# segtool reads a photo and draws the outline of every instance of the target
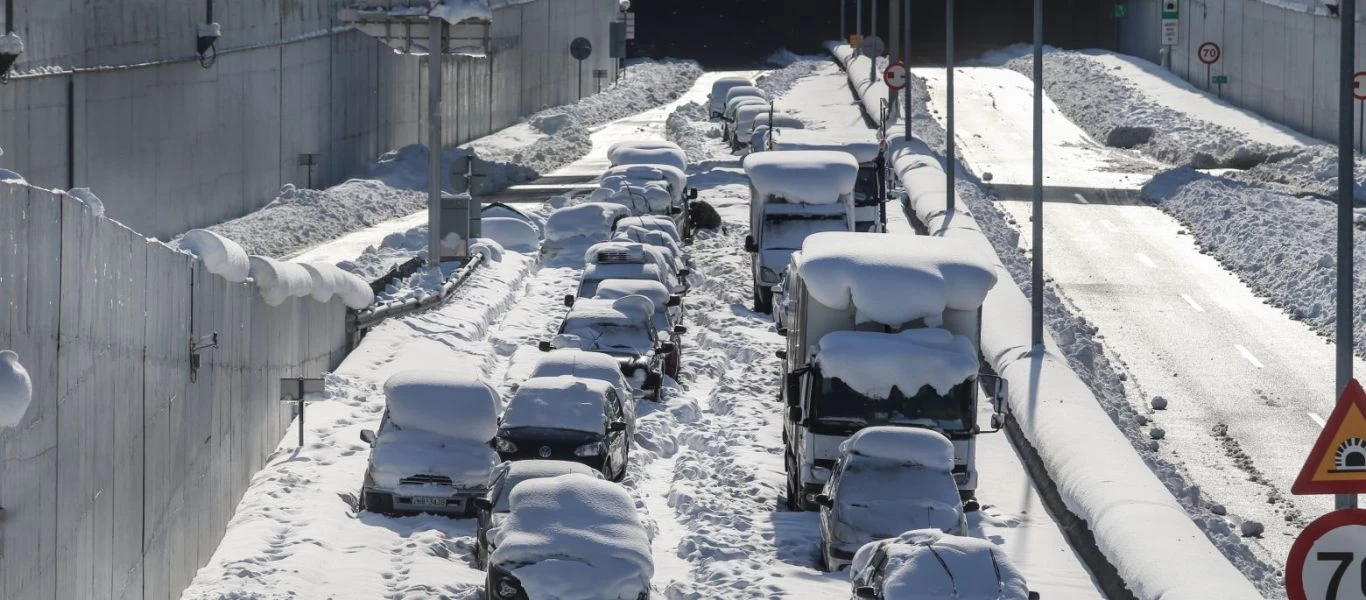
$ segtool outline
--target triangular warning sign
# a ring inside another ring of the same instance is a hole
[[[1357,494],[1366,493],[1366,392],[1354,378],[1349,382],[1311,451],[1291,490],[1295,495],[1326,494]]]

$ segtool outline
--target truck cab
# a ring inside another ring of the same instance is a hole
[[[853,157],[847,153],[826,151],[774,151],[753,154],[746,157],[744,167],[751,182],[750,233],[745,240],[745,250],[751,255],[754,308],[760,312],[770,312],[772,304],[772,286],[779,284],[779,274],[792,253],[800,249],[807,236],[821,232],[851,232],[854,228],[854,211],[853,196],[858,167]]]
[[[852,140],[835,136],[823,131],[779,127],[763,132],[761,138],[758,128],[750,151],[761,151],[767,148],[779,151],[814,150],[840,151],[849,153],[858,163],[858,173],[854,188],[855,230],[862,232],[886,232],[885,202],[886,198],[885,166],[880,144],[871,135],[865,139]]]
[[[979,387],[984,382],[995,398],[1002,398],[999,379],[979,372],[981,302],[996,280],[994,264],[978,247],[932,236],[898,236],[894,245],[885,236],[869,233],[818,233],[807,238],[801,251],[791,256],[785,282],[786,310],[784,320],[787,349],[778,352],[784,360],[783,382],[785,461],[788,478],[788,503],[793,509],[810,510],[838,456],[840,443],[867,426],[927,427],[946,436],[954,446],[953,476],[965,501],[973,499],[977,485],[975,438],[982,430],[976,419]]]

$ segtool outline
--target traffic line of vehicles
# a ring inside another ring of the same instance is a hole
[[[641,523],[631,496],[618,483],[625,477],[635,431],[638,401],[660,401],[666,377],[678,378],[683,295],[688,292],[688,258],[683,249],[693,232],[689,206],[697,191],[687,188],[683,151],[668,142],[648,141],[616,144],[608,151],[613,167],[602,175],[599,189],[550,215],[546,225],[548,241],[577,236],[587,247],[578,291],[563,300],[569,310],[553,339],[537,344],[544,353],[530,374],[507,399],[479,378],[444,370],[413,370],[396,373],[385,384],[386,409],[377,431],[364,430],[360,438],[372,448],[360,495],[361,509],[391,515],[431,513],[478,520],[475,562],[486,570],[486,597],[495,600],[642,600],[650,597],[653,568],[649,534]]]
[[[994,262],[980,248],[940,237],[884,235],[886,190],[880,144],[875,140],[845,142],[796,128],[772,126],[751,137],[743,165],[750,182],[750,232],[743,243],[751,258],[755,311],[771,313],[787,347],[776,352],[782,361],[781,388],[787,508],[819,511],[821,568],[833,571],[850,565],[853,598],[1036,598],[1002,552],[989,542],[969,537],[967,514],[980,509],[976,497],[975,438],[1001,429],[1005,381],[980,370],[981,304],[996,281]],[[741,133],[747,103],[736,109],[736,92],[748,93],[739,83],[726,89],[726,108],[719,113],[732,139]],[[995,406],[988,431],[977,422],[980,389],[990,390]]]

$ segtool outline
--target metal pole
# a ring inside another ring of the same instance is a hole
[[[956,180],[954,109],[955,104],[954,97],[954,4],[953,0],[945,0],[946,8],[946,81],[947,85],[946,94],[946,164],[945,168],[947,179],[947,211],[954,211],[956,195]]]
[[[856,23],[856,35],[861,38],[863,33],[862,26],[862,6],[863,0],[854,0],[856,5],[855,17]]]
[[[433,16],[428,23],[429,34],[428,49],[428,110],[429,185],[428,214],[429,220],[428,266],[439,267],[441,259],[440,230],[440,217],[442,182],[441,172],[442,158],[442,115],[443,87],[442,59],[444,52],[445,20]]]
[[[13,4],[14,0],[6,0],[5,9],[5,18],[6,28],[5,26],[6,33],[14,33],[14,8]],[[209,11],[212,10],[210,5]]]
[[[1043,96],[1043,0],[1034,0],[1033,29],[1034,44],[1033,55],[1034,94],[1033,99],[1033,196],[1032,219],[1032,342],[1035,347],[1041,347],[1043,343],[1043,304],[1044,300],[1043,253],[1043,130],[1042,126]]]
[[[847,10],[847,0],[839,0],[840,6],[840,27],[838,40],[845,40],[847,37],[847,16],[846,18]]]
[[[581,100],[583,96],[583,61],[578,59],[578,96]]]
[[[879,0],[870,0],[871,8],[871,22],[870,37],[874,37],[878,36],[879,14]],[[873,61],[876,62],[875,56]]]
[[[904,139],[909,142],[912,138],[912,97],[913,77],[911,73],[911,57],[912,53],[911,44],[911,12],[912,8],[910,0],[905,0],[903,4],[903,60],[907,73],[906,85],[903,90],[904,98]]]
[[[1339,9],[1341,26],[1340,43],[1338,166],[1338,202],[1336,336],[1336,388],[1339,397],[1352,378],[1353,342],[1354,335],[1353,290],[1354,277],[1353,264],[1354,150],[1351,143],[1353,120],[1351,109],[1354,98],[1355,0],[1341,0]],[[1340,509],[1357,507],[1357,496],[1353,494],[1337,494],[1335,498],[1335,507]]]

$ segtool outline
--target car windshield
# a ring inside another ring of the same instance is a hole
[[[946,432],[965,431],[973,425],[972,387],[976,381],[967,381],[956,386],[946,395],[941,395],[928,385],[921,388],[916,395],[907,397],[894,387],[887,398],[872,398],[856,392],[840,379],[821,377],[812,394],[812,418],[821,425],[849,430],[876,425],[914,425],[930,427]]]
[[[592,319],[567,319],[561,333],[575,335],[581,339],[583,350],[604,352],[618,354],[626,353],[640,355],[646,354],[653,350],[654,344],[649,328],[643,324],[610,323]]]
[[[877,188],[876,169],[871,167],[861,167],[858,171],[855,187],[854,198],[856,206],[868,206],[877,204]]]
[[[763,249],[773,249],[796,250],[800,249],[804,240],[811,234],[830,231],[847,231],[846,215],[834,214],[810,215],[768,214],[764,219]]]

